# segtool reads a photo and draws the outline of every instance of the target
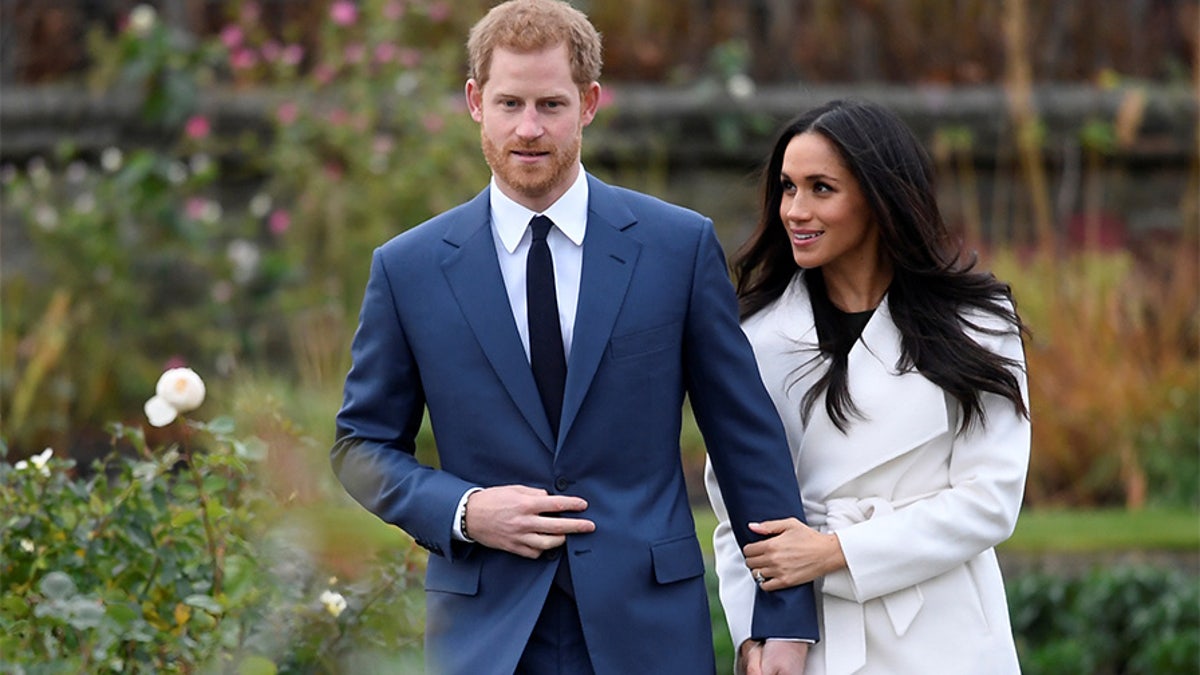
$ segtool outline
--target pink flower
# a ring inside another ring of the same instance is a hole
[[[432,134],[435,134],[439,132],[444,128],[445,122],[441,116],[432,113],[425,115],[422,119],[422,124],[426,131]]]
[[[399,50],[398,55],[399,62],[404,66],[408,68],[416,67],[421,62],[421,53],[417,49],[409,48],[404,48]]]
[[[616,98],[612,89],[608,88],[602,88],[598,102],[598,109],[604,109],[614,104]]]
[[[185,122],[185,133],[187,137],[196,140],[201,140],[205,138],[209,135],[211,127],[208,118],[202,115],[194,115]]]
[[[346,125],[349,120],[349,116],[346,110],[339,108],[333,110],[328,114],[327,119],[329,123],[336,127]]]
[[[394,44],[388,43],[380,43],[375,50],[375,59],[377,63],[389,63],[396,59],[398,53],[398,49]]]
[[[320,85],[326,85],[332,80],[335,74],[335,70],[330,66],[326,64],[319,64],[313,71],[313,79]]]
[[[354,3],[347,0],[339,0],[334,2],[330,9],[330,18],[337,24],[341,26],[348,26],[354,24],[357,20],[357,8]]]
[[[279,236],[285,233],[290,227],[290,215],[286,210],[280,209],[276,209],[268,216],[268,228],[272,235]]]
[[[392,21],[398,20],[403,16],[405,9],[404,5],[398,1],[394,0],[386,5],[383,10],[383,14],[386,19]]]
[[[282,53],[282,46],[277,42],[272,40],[267,42],[261,47],[260,51],[264,60],[268,62],[273,62],[278,61]]]
[[[285,126],[290,126],[297,119],[299,111],[297,103],[291,102],[284,102],[277,108],[276,115],[279,122]]]
[[[208,209],[208,201],[200,197],[189,197],[185,203],[185,213],[188,218],[194,220],[199,220],[203,218]]]
[[[258,22],[261,14],[261,9],[259,3],[255,1],[244,2],[241,8],[240,15],[240,20],[245,24],[253,24]]]
[[[258,63],[258,56],[252,49],[246,48],[239,48],[231,55],[231,66],[236,70],[244,70],[252,68]]]
[[[354,43],[346,46],[344,50],[344,58],[347,63],[357,64],[363,61],[366,51],[365,47],[359,43]]]
[[[220,39],[227,49],[233,50],[243,45],[244,38],[244,33],[241,27],[236,25],[231,24],[222,29],[220,33]]]
[[[303,47],[297,44],[288,44],[283,48],[282,55],[282,60],[286,65],[293,66],[299,65],[302,60],[304,55],[304,51]]]
[[[431,20],[436,23],[441,23],[448,19],[451,13],[451,8],[449,4],[445,2],[436,2],[428,7],[428,14]]]

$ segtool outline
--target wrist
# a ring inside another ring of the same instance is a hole
[[[830,550],[826,560],[826,569],[825,574],[833,573],[847,567],[847,563],[838,537],[836,533],[828,533],[827,536],[830,543]]]
[[[459,526],[460,532],[464,540],[469,543],[474,543],[474,539],[470,535],[468,528],[468,512],[470,499],[474,492],[469,492],[464,499],[460,515]]]

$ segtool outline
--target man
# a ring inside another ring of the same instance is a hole
[[[688,394],[742,545],[754,540],[747,523],[803,514],[785,437],[737,320],[735,300],[711,222],[698,214],[601,182],[583,171],[580,161],[582,129],[593,120],[599,100],[600,37],[584,15],[559,0],[512,0],[494,8],[471,30],[466,98],[493,175],[490,186],[473,199],[391,240],[374,253],[331,461],[349,494],[386,522],[398,525],[428,550],[426,656],[430,673],[703,673],[715,671],[702,556],[689,507],[679,453],[681,407]],[[768,672],[798,672],[817,629],[811,587],[756,595],[753,638],[767,641],[750,667]],[[441,466],[422,466],[414,457],[416,433],[427,408]]]

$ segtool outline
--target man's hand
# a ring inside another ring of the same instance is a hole
[[[804,642],[769,640],[765,642],[754,640],[747,640],[740,645],[735,671],[737,675],[803,675],[810,645]]]
[[[762,675],[802,675],[805,669],[808,652],[810,644],[803,642],[776,640],[767,640],[763,646],[761,663]]]
[[[757,640],[749,639],[740,644],[735,665],[735,675],[762,675],[762,664],[763,642]]]
[[[518,485],[487,488],[471,494],[468,499],[466,512],[467,532],[472,539],[485,546],[510,552],[528,558],[537,558],[543,551],[563,546],[567,534],[593,532],[596,525],[588,519],[556,517],[559,513],[584,511],[588,505],[582,498],[562,495],[549,495],[545,490]]]
[[[760,575],[766,580],[759,586],[766,591],[773,591],[803,584],[847,566],[839,540],[835,534],[823,534],[793,518],[757,523],[749,523],[749,529],[768,538],[747,545],[743,550],[743,554],[752,574]]]

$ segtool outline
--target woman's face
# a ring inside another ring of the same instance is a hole
[[[823,136],[814,132],[804,132],[792,138],[785,150],[779,179],[782,187],[780,217],[787,230],[795,262],[802,268],[824,267],[830,271],[863,271],[879,264],[879,232],[860,185],[843,161],[834,145]]]

